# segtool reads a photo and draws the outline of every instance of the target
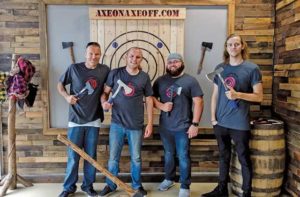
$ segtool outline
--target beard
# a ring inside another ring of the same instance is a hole
[[[184,69],[184,68],[185,67],[183,63],[178,69],[174,70],[172,70],[168,68],[166,68],[166,73],[167,73],[173,77],[176,77],[180,75]]]

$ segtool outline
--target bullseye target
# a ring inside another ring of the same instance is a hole
[[[117,36],[105,47],[101,62],[109,66],[111,69],[125,66],[126,62],[125,57],[128,50],[132,47],[137,47],[141,49],[143,54],[143,60],[141,66],[143,71],[149,74],[151,81],[155,80],[159,76],[163,75],[165,72],[166,58],[170,51],[170,50],[166,43],[162,39],[155,35],[149,32],[144,31],[140,31],[129,31],[121,34]]]

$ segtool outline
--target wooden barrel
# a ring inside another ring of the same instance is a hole
[[[263,197],[279,196],[281,189],[283,178],[285,166],[285,140],[283,126],[284,126],[282,121],[274,120],[268,119],[270,120],[259,120],[251,122],[251,138],[249,144],[253,171],[252,184],[252,192],[251,196],[265,196]],[[241,195],[242,191],[241,187],[242,185],[241,166],[236,153],[234,144],[232,150],[231,166],[230,171],[231,187],[233,194],[237,195]]]

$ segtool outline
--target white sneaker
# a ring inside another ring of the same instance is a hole
[[[180,189],[178,197],[190,197],[190,190],[188,189],[184,189],[180,188]]]
[[[164,178],[163,183],[162,181],[158,188],[159,191],[165,191],[169,189],[170,188],[175,185],[174,181],[169,180],[165,179]]]

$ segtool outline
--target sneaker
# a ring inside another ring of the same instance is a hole
[[[143,187],[139,187],[138,189],[139,193],[143,195],[144,196],[146,196],[147,195],[147,191],[146,190],[145,191]]]
[[[164,178],[163,183],[162,181],[158,188],[159,191],[165,191],[169,189],[170,188],[175,185],[174,181],[169,180],[165,179]]]
[[[114,192],[116,190],[112,190],[107,184],[103,189],[104,190],[100,191],[99,196],[106,196],[106,195]]]
[[[200,196],[205,197],[228,197],[228,195],[229,197],[228,190],[227,186],[222,186],[219,184],[214,190],[208,193],[203,194]]]
[[[98,193],[91,187],[91,188],[86,189],[88,190],[83,190],[88,196],[89,197],[98,197]]]
[[[187,189],[180,188],[178,197],[190,197],[190,191],[191,190]]]
[[[75,192],[62,191],[64,192],[60,193],[59,197],[69,197],[73,195],[74,193]]]

